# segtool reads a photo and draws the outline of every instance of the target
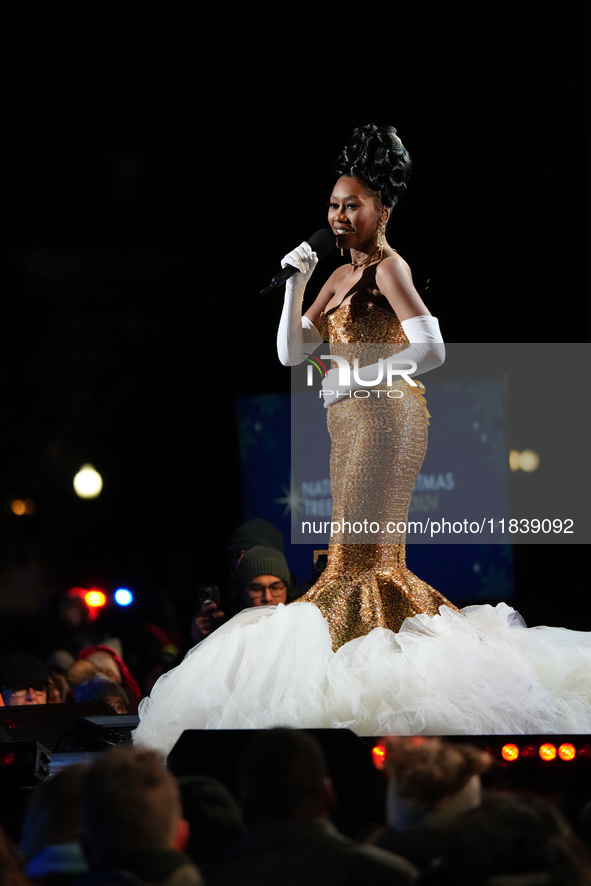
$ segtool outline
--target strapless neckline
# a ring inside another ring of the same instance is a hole
[[[344,308],[359,308],[363,307],[372,308],[384,316],[393,319],[398,320],[397,315],[393,312],[391,313],[384,311],[377,305],[374,302],[368,301],[351,302],[343,303],[327,312],[322,312],[321,316],[327,319],[329,318],[339,311]]]
[[[393,313],[386,313],[378,306],[372,302],[360,301],[340,305],[327,313],[320,314],[318,327],[324,341],[334,344],[339,343],[353,344],[376,343],[408,344],[408,340],[397,316]]]

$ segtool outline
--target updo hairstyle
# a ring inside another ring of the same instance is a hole
[[[405,800],[430,810],[436,809],[444,799],[452,797],[465,787],[469,780],[475,775],[482,775],[490,766],[493,760],[487,753],[471,745],[445,743],[438,739],[423,739],[399,737],[389,737],[384,740],[386,751],[384,766],[389,777],[395,782],[400,796]]]
[[[354,130],[349,144],[343,149],[336,162],[336,171],[339,176],[345,175],[355,177],[363,182],[368,190],[377,194],[385,207],[394,207],[407,188],[407,183],[412,167],[410,155],[402,143],[395,128],[391,126],[378,126],[368,124]]]

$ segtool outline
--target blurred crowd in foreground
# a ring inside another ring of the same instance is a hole
[[[578,837],[558,809],[540,797],[482,791],[481,777],[493,763],[489,756],[477,748],[430,738],[397,738],[385,739],[387,788],[383,822],[359,822],[359,833],[347,836],[330,820],[340,803],[324,752],[314,736],[303,731],[280,728],[253,733],[239,758],[236,796],[212,777],[198,774],[175,779],[156,751],[127,745],[98,754],[93,762],[64,767],[33,791],[16,846],[0,831],[0,885],[91,886],[162,884],[166,886],[246,886],[250,884],[326,886],[350,884],[469,884],[475,886],[575,886],[591,883],[591,869],[588,845],[590,809],[587,805],[577,820]]]

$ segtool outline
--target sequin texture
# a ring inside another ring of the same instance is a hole
[[[329,406],[327,419],[331,440],[330,474],[333,503],[332,522],[340,524],[341,530],[331,536],[327,567],[315,585],[300,600],[315,603],[328,622],[334,650],[351,640],[367,634],[378,626],[398,632],[404,620],[419,613],[436,616],[441,605],[454,607],[445,597],[407,569],[405,555],[406,533],[398,531],[407,520],[412,493],[427,447],[427,415],[420,398],[413,396],[407,383],[402,380],[392,385],[402,393],[400,400],[374,394],[366,399],[345,398]],[[331,345],[331,352],[346,356],[351,366],[355,356],[367,358],[367,345],[371,342],[372,361],[393,354],[392,345],[408,346],[408,340],[397,317],[384,312],[370,302],[353,302],[321,317],[321,332]],[[352,528],[364,522],[379,530],[356,533]],[[375,386],[374,391],[386,390],[386,384]]]

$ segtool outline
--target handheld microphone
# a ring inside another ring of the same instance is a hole
[[[317,255],[319,259],[328,254],[334,247],[336,243],[336,239],[334,233],[329,228],[323,228],[314,233],[307,241],[311,248]],[[288,266],[281,269],[279,273],[274,276],[271,281],[259,294],[264,295],[284,284],[294,274],[299,273],[298,269],[292,266]]]

